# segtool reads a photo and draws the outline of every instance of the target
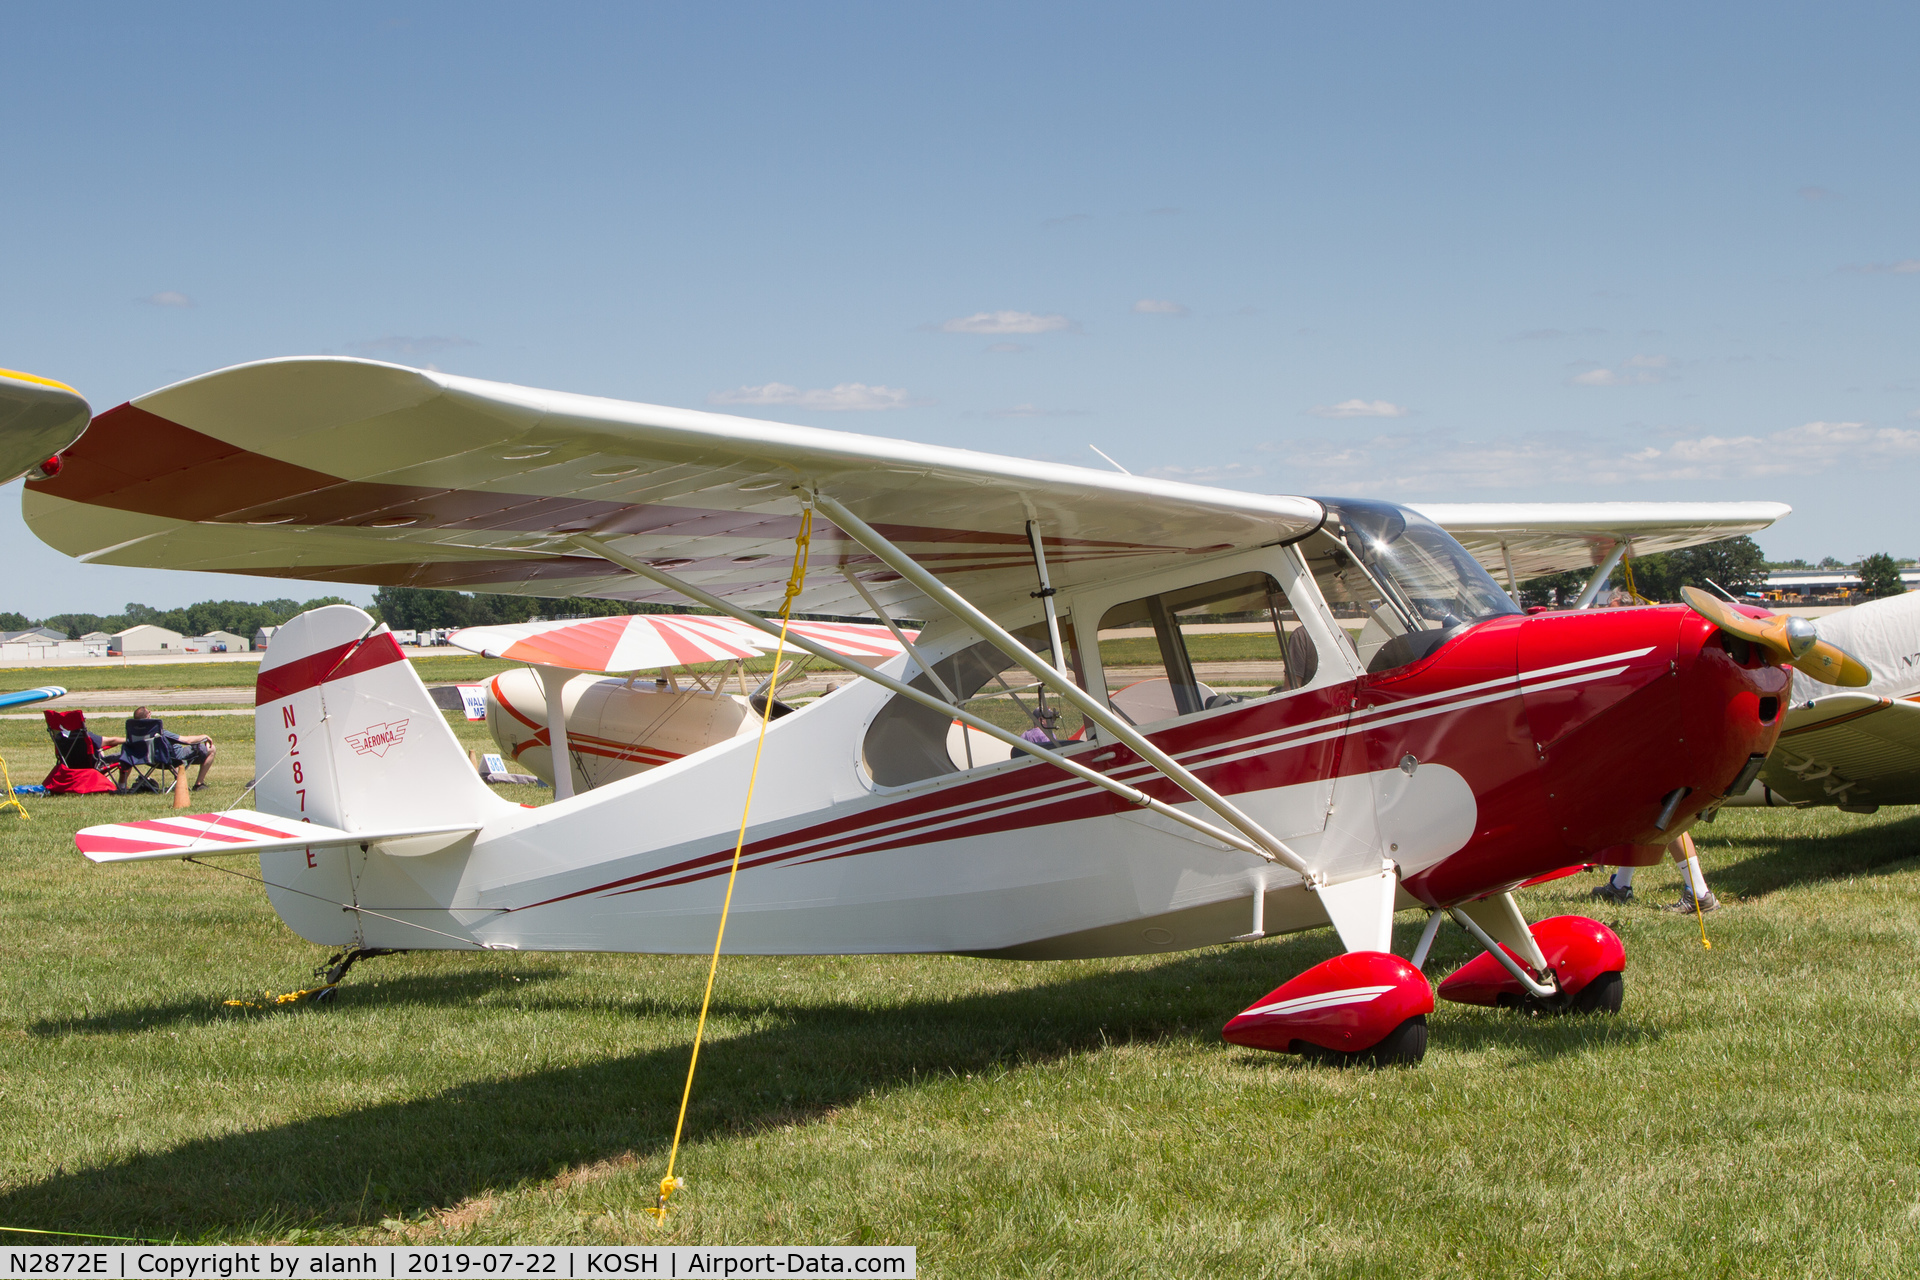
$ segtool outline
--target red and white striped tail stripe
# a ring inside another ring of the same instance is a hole
[[[96,861],[207,853],[238,853],[297,840],[302,843],[334,837],[346,837],[348,833],[247,810],[238,810],[226,813],[183,814],[165,818],[84,828],[74,836],[77,850]]]
[[[321,846],[366,843],[410,837],[476,831],[478,823],[388,830],[347,831],[309,822],[300,822],[248,810],[236,810],[223,813],[176,815],[168,818],[88,827],[76,833],[75,848],[90,860],[98,863],[152,860],[193,856],[225,856]]]

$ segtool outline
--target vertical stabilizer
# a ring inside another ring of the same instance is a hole
[[[256,805],[261,811],[353,831],[481,820],[507,805],[487,791],[443,716],[386,628],[352,605],[332,605],[300,614],[276,631],[258,676],[256,690]]]

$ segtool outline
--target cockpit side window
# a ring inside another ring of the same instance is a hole
[[[876,785],[901,786],[936,776],[1005,761],[1015,753],[1010,745],[901,695],[893,697],[874,718],[863,741],[863,758]],[[1081,713],[1063,704],[992,642],[981,641],[933,663],[935,671],[967,711],[1043,747],[1057,747],[1085,738]],[[1076,682],[1085,683],[1071,616],[1061,621],[1063,647]],[[1050,646],[1044,624],[1036,624],[1011,633],[1025,645],[1051,662]],[[945,696],[924,671],[909,683],[938,697]]]
[[[1144,725],[1306,686],[1318,670],[1318,652],[1275,579],[1263,572],[1251,572],[1124,602],[1107,609],[1100,619],[1099,638],[1110,706],[1131,724]],[[1246,669],[1202,679],[1195,670],[1217,648],[1247,662]]]

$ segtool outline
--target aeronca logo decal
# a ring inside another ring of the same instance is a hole
[[[357,754],[383,757],[390,748],[397,747],[404,739],[409,720],[403,719],[387,723],[374,724],[356,733],[346,734],[346,741]]]

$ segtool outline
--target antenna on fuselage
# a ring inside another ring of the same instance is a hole
[[[1742,603],[1732,593],[1710,578],[1705,578],[1704,580],[1730,602],[1737,604]]]
[[[1089,444],[1090,449],[1123,474],[1133,475],[1129,470],[1116,461],[1097,446]]]

